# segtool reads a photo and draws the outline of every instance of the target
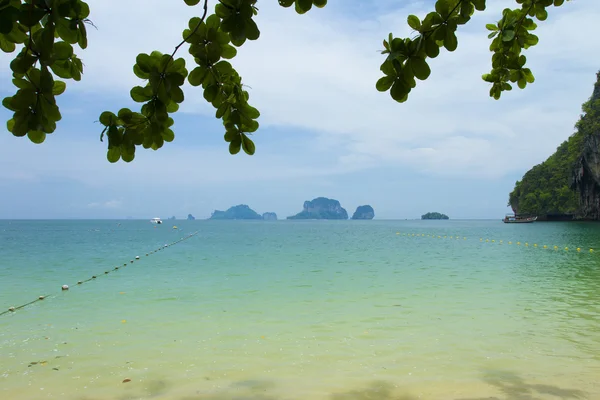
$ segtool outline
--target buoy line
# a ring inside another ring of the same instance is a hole
[[[12,306],[4,311],[0,312],[0,316],[2,315],[9,314],[40,301],[44,300],[50,297],[56,296],[56,294],[50,294],[46,295],[41,295],[36,299],[24,304],[17,306]],[[196,231],[175,241],[171,243],[165,244],[152,251],[145,253],[145,256],[148,256],[188,239],[196,235],[197,235],[198,231]],[[129,264],[124,262],[122,266],[116,266],[109,270],[104,271],[101,275],[107,275],[112,271],[116,271],[120,269],[129,265]],[[94,275],[88,279],[84,280],[77,281],[75,286],[79,286],[87,282],[97,279],[100,274],[98,275]],[[70,286],[64,283],[61,287],[61,291],[68,291],[70,288]],[[136,261],[141,260],[140,256],[135,256],[135,258],[130,260],[130,264],[132,264]]]
[[[589,251],[584,251],[582,247],[571,248],[568,246],[561,247],[561,246],[538,245],[537,243],[533,243],[518,241],[508,241],[485,238],[479,238],[479,243],[484,243],[502,245],[504,244],[509,245],[515,245],[519,247],[539,249],[544,249],[557,251],[562,249],[566,252],[573,250],[579,253],[586,252],[584,253],[595,254],[594,248],[589,248]],[[396,235],[407,237],[416,237],[420,238],[424,237],[437,239],[460,240],[467,240],[467,237],[459,235],[440,235],[416,233],[400,232],[396,232]]]

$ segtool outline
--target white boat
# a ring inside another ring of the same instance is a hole
[[[162,224],[162,220],[160,218],[156,217],[150,220],[151,223],[156,224]]]

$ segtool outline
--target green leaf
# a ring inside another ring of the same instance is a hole
[[[145,102],[151,100],[153,96],[151,89],[148,87],[135,86],[137,87],[132,88],[130,92],[131,97],[134,101],[139,102]]]
[[[109,126],[117,125],[117,117],[114,113],[106,111],[100,115],[99,120],[101,124],[108,127]]]
[[[202,84],[209,71],[207,68],[200,66],[193,69],[188,76],[188,80],[191,85],[194,86],[198,86]]]
[[[52,91],[52,94],[56,96],[62,94],[66,89],[66,83],[62,81],[55,81],[54,84]]]
[[[538,8],[536,11],[536,18],[541,21],[545,21],[547,19],[548,15],[548,13],[546,9],[544,8]]]
[[[379,79],[376,84],[376,89],[381,92],[385,92],[391,88],[396,78],[392,76],[387,75]]]
[[[492,33],[488,34],[488,39],[491,39],[495,37],[498,33],[498,31],[494,31],[496,32],[490,32]]]
[[[121,149],[118,145],[113,147],[109,148],[107,152],[107,158],[109,162],[114,163],[118,162],[121,157]]]
[[[410,58],[410,65],[412,69],[414,76],[420,80],[426,80],[429,76],[431,72],[430,68],[424,58],[416,57]]]
[[[29,6],[21,8],[18,20],[22,24],[27,28],[32,27],[38,24],[43,17],[47,14],[46,10],[38,7]]]
[[[425,42],[425,52],[428,57],[432,58],[436,58],[439,54],[440,52],[439,47],[435,41],[435,40],[434,40],[430,38]]]
[[[11,53],[15,51],[16,47],[15,43],[11,42],[6,39],[4,35],[0,34],[0,50],[1,50],[6,53]]]
[[[205,89],[204,94],[204,98],[209,102],[213,102],[217,96],[219,89],[220,88],[216,85],[210,85]]]
[[[311,0],[296,0],[295,5],[295,9],[298,14],[303,14],[307,12],[311,9],[313,4]]]
[[[237,54],[237,52],[236,48],[228,44],[226,44],[221,46],[221,57],[225,59],[230,59],[234,58]]]
[[[242,143],[242,139],[240,135],[238,133],[231,141],[229,145],[229,153],[233,155],[238,154],[241,148]]]
[[[248,40],[256,40],[260,37],[260,32],[256,24],[253,19],[250,19],[246,21],[246,36]]]
[[[254,155],[255,151],[255,145],[251,139],[246,135],[242,133],[241,136],[241,142],[244,152],[249,155]]]
[[[313,0],[314,7],[315,6],[319,8],[322,8],[326,6],[327,2],[327,0]]]
[[[162,132],[162,138],[167,142],[171,142],[173,141],[175,136],[174,132],[170,129],[166,129],[166,130]]]
[[[449,29],[448,29],[446,33],[446,36],[444,40],[444,46],[448,51],[452,52],[456,50],[458,45],[458,41],[456,36],[454,32]]]
[[[421,23],[418,17],[414,15],[409,15],[407,18],[408,25],[413,29],[417,31],[419,31],[421,27]]]
[[[46,137],[46,133],[36,130],[32,130],[27,133],[28,138],[31,140],[32,143],[39,144],[43,143]]]
[[[497,25],[493,24],[486,24],[486,29],[487,29],[491,31],[498,31],[498,29]]]
[[[200,0],[185,0],[183,1],[187,4],[186,5],[190,6],[194,6],[198,4]]]
[[[450,11],[450,6],[448,0],[437,0],[435,7],[436,12],[440,14],[442,18],[445,18],[449,15]]]
[[[393,99],[399,102],[402,102],[406,100],[409,91],[408,89],[402,80],[398,79],[396,79],[393,84],[391,88],[390,94]]]
[[[506,30],[503,30],[502,33],[502,40],[505,42],[512,41],[515,37],[515,31],[510,29]]]

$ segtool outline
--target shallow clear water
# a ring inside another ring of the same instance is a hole
[[[145,221],[0,221],[0,312],[46,295],[52,296],[17,311],[0,316],[0,399],[122,400],[131,399],[189,400],[291,400],[300,399],[365,400],[369,399],[398,400],[424,399],[481,400],[600,399],[600,225],[568,223],[503,224],[499,221],[301,221],[255,222],[213,221],[176,221],[157,226]],[[147,253],[195,231],[198,235],[146,257]],[[96,274],[98,279],[76,285]],[[61,292],[63,283],[72,287]]]

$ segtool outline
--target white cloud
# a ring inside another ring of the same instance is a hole
[[[339,173],[376,166],[407,168],[431,174],[489,177],[496,177],[524,170],[546,158],[572,131],[581,104],[590,94],[597,65],[594,55],[600,52],[595,23],[600,17],[600,2],[570,2],[550,13],[549,21],[539,23],[540,44],[526,53],[538,81],[525,90],[508,93],[498,102],[488,98],[488,87],[479,77],[489,70],[491,55],[484,25],[499,18],[501,8],[515,2],[498,2],[459,31],[459,49],[453,54],[443,51],[439,58],[431,62],[433,72],[429,80],[419,83],[406,104],[396,104],[389,95],[376,92],[374,85],[379,76],[381,40],[391,31],[400,36],[410,34],[405,22],[408,13],[425,14],[431,5],[420,2],[376,1],[377,8],[359,18],[334,12],[334,1],[324,10],[314,10],[303,16],[278,6],[275,1],[261,2],[258,23],[262,33],[258,41],[245,44],[233,62],[251,88],[251,102],[262,111],[262,127],[298,128],[317,137],[313,145],[322,151],[321,166],[305,167],[297,160],[264,152],[249,160],[228,157],[225,142],[217,152],[211,146],[200,150],[189,150],[171,145],[172,152],[163,158],[174,160],[154,167],[148,150],[140,149],[134,175],[147,176],[148,168],[176,175],[183,164],[198,170],[213,167],[214,174],[200,174],[187,178],[201,181],[236,179],[237,168],[250,168],[257,180]],[[188,8],[182,1],[134,0],[118,3],[114,0],[90,0],[91,18],[100,29],[89,28],[90,48],[82,54],[86,67],[85,80],[71,87],[80,96],[125,93],[138,82],[131,69],[137,53],[158,49],[169,53],[178,41],[191,13],[201,13],[200,7]],[[199,88],[188,88],[182,112],[212,115],[213,109],[205,103]],[[92,171],[105,167],[104,154],[100,153],[95,160],[80,160]],[[98,103],[98,113],[106,108],[116,109],[121,105]],[[65,164],[61,173],[78,175]],[[186,146],[185,136],[178,136],[177,145]],[[189,58],[184,46],[178,56]]]

